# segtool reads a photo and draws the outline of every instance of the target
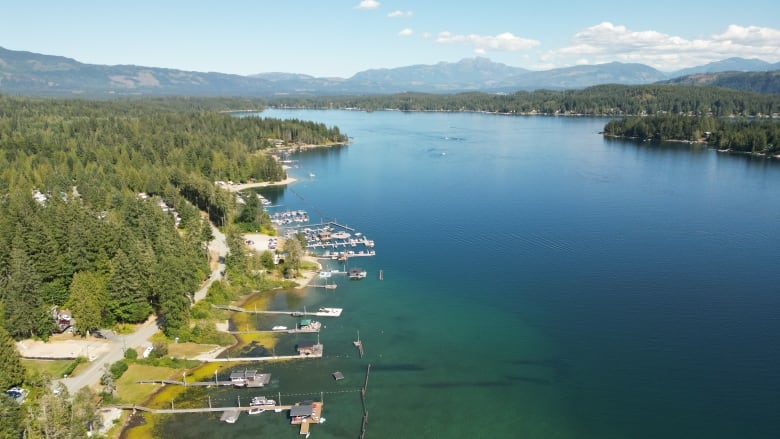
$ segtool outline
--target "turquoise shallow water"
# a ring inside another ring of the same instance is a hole
[[[327,423],[312,428],[314,438],[350,438],[359,436],[362,410],[358,392],[368,363],[373,364],[368,393],[369,424],[366,437],[539,438],[775,437],[780,425],[773,407],[780,395],[780,377],[774,368],[780,359],[778,226],[780,222],[780,168],[774,161],[722,154],[681,144],[639,144],[601,138],[604,119],[494,116],[473,114],[272,110],[263,116],[314,120],[338,126],[353,138],[350,146],[309,151],[293,156],[298,165],[289,172],[300,180],[286,188],[262,192],[285,207],[307,209],[314,220],[336,220],[359,229],[377,243],[377,256],[349,262],[369,270],[364,281],[337,280],[337,290],[310,289],[302,299],[284,291],[274,293],[277,308],[335,306],[345,309],[342,318],[324,320],[325,359],[257,367],[275,377],[265,394],[281,393],[284,400],[325,397]],[[171,437],[299,437],[283,416],[266,413],[228,425],[200,414],[170,418],[160,435]],[[212,390],[213,400],[228,403],[257,393],[246,390]],[[298,341],[315,339],[311,334],[285,338],[275,350],[290,352]],[[359,329],[367,357],[360,360],[352,343]],[[329,374],[340,369],[347,378],[336,383]],[[290,324],[282,319],[263,320],[259,325]]]

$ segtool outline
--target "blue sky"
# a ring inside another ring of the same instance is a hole
[[[719,0],[587,1],[551,1],[523,2],[515,0],[445,1],[430,0],[406,1],[376,0],[219,1],[139,0],[122,2],[87,0],[28,0],[10,1],[0,9],[0,47],[64,56],[90,64],[130,64],[187,70],[247,74],[266,72],[304,73],[316,76],[349,77],[362,70],[457,61],[479,55],[511,66],[537,70],[581,64],[598,64],[611,61],[645,63],[665,72],[732,57],[759,58],[771,62],[780,62],[780,0],[723,1]]]

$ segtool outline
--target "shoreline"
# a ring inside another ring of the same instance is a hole
[[[288,177],[285,179],[280,181],[274,182],[258,182],[252,183],[234,184],[230,184],[218,185],[224,187],[225,187],[231,192],[239,192],[246,189],[261,187],[282,186],[290,184],[298,180],[292,177]]]

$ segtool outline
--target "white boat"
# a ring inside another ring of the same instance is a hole
[[[348,275],[349,279],[355,280],[360,279],[365,279],[367,275],[367,271],[363,270],[359,268],[354,268],[349,270]]]
[[[253,397],[250,403],[250,406],[254,407],[261,406],[274,406],[276,405],[276,401],[262,396],[256,396],[258,397]]]
[[[287,330],[288,328],[286,326],[282,326],[280,325],[278,326],[274,326],[272,329],[272,330],[277,331]]]
[[[259,406],[253,406],[248,410],[248,414],[252,415],[257,414],[263,413],[265,410],[263,407]]]

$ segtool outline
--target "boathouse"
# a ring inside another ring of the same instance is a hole
[[[290,415],[292,419],[293,423],[303,422],[301,421],[312,416],[314,412],[313,401],[305,401],[291,407],[290,411]]]
[[[323,350],[323,345],[312,342],[302,342],[297,345],[297,350],[300,355],[310,356],[321,355]]]

